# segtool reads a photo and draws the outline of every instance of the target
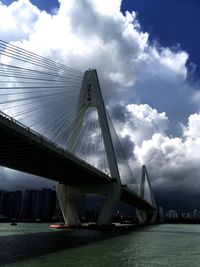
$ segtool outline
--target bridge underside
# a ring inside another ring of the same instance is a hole
[[[151,206],[146,200],[141,198],[138,194],[135,193],[127,187],[125,186],[123,186],[122,190],[121,201],[134,206],[138,209],[149,211],[155,210],[157,209]]]
[[[5,116],[0,115],[0,165],[6,167],[31,174],[60,182],[67,185],[93,185],[108,184],[116,181],[100,171],[75,157],[70,153],[56,146],[41,136],[23,127]],[[139,209],[148,210],[153,210],[154,208],[147,202],[134,192],[129,190],[126,186],[123,185],[121,199],[122,201],[134,206]]]
[[[17,124],[2,116],[0,116],[0,165],[13,169],[57,181],[60,181],[64,183],[73,185],[80,184],[95,184],[110,183],[111,178],[91,166],[80,160],[71,154],[56,146],[35,133],[31,132]]]

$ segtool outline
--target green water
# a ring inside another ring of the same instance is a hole
[[[0,224],[0,266],[6,266],[15,267],[13,266],[27,267],[54,266],[52,267],[62,266],[77,267],[81,266],[88,267],[123,267],[127,266],[142,267],[168,266],[173,267],[200,267],[200,225],[158,225],[141,228],[137,230],[106,230],[102,231],[92,230],[58,230],[49,228],[49,224],[19,224],[15,226],[11,226],[8,224]]]

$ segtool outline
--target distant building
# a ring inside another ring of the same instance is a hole
[[[4,215],[4,205],[5,199],[4,201],[6,194],[7,191],[3,190],[1,190],[0,193],[0,215]]]
[[[4,196],[3,195],[2,211],[3,215],[10,219],[19,219],[20,217],[21,206],[22,200],[22,192],[20,191],[12,191],[10,192],[6,192]]]
[[[168,215],[169,218],[174,219],[178,218],[178,213],[174,210],[169,210]]]
[[[38,221],[39,220],[50,220],[53,216],[55,211],[56,201],[56,195],[55,190],[49,189],[45,189],[41,190],[25,190],[23,200],[21,212],[21,217],[26,220]]]
[[[162,207],[160,205],[159,210],[159,217],[160,223],[163,223],[164,221],[164,212]]]
[[[41,214],[42,198],[42,191],[38,190],[26,190],[24,193],[22,207],[21,212],[21,216],[23,219],[32,220],[37,220],[35,219],[41,218]]]
[[[55,190],[49,189],[44,189],[42,190],[41,207],[41,219],[46,220],[50,220],[53,216],[55,212],[56,198],[56,194]]]
[[[199,218],[199,211],[196,209],[194,209],[192,213],[193,217],[193,219],[195,219]]]

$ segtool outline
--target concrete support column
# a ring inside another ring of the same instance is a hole
[[[98,225],[106,225],[111,223],[115,207],[120,199],[121,195],[121,185],[117,183],[114,183],[109,186],[109,192],[106,193],[106,199],[104,204],[102,208],[99,216],[97,222]]]
[[[73,203],[72,199],[73,195],[70,189],[70,186],[58,183],[57,182],[56,191],[58,199],[60,205],[64,220],[67,225],[72,225],[76,226],[81,224],[81,223],[78,217],[77,212]]]
[[[102,208],[99,216],[97,220],[97,225],[103,225],[110,224],[113,216],[114,210],[121,196],[121,185],[116,182],[110,184],[98,185],[75,185],[77,186],[66,185],[58,183],[56,189],[57,195],[62,212],[64,219],[66,224],[76,226],[81,224],[81,223],[78,217],[77,212],[74,205],[72,200],[73,196],[83,195],[88,193],[97,194],[101,194],[106,196],[105,202]]]
[[[138,217],[140,224],[146,224],[147,220],[147,215],[145,211],[143,211],[136,209],[136,213]]]
[[[140,224],[151,224],[155,223],[157,218],[158,212],[157,210],[148,211],[144,210],[140,210],[136,209],[136,213],[138,217]]]
[[[153,225],[155,223],[158,215],[158,211],[156,210],[154,211],[152,211],[152,215],[151,222]]]

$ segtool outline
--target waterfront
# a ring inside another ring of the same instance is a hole
[[[174,225],[170,224],[156,225],[149,226],[132,230],[121,230],[117,229],[111,230],[58,230],[49,228],[49,224],[24,224],[20,223],[15,226],[1,222],[0,227],[0,265],[13,267],[16,266],[24,267],[57,266],[67,266],[74,267],[83,266],[94,267],[92,266],[121,267],[131,266],[142,267],[160,266],[195,267],[200,266],[200,225]]]

